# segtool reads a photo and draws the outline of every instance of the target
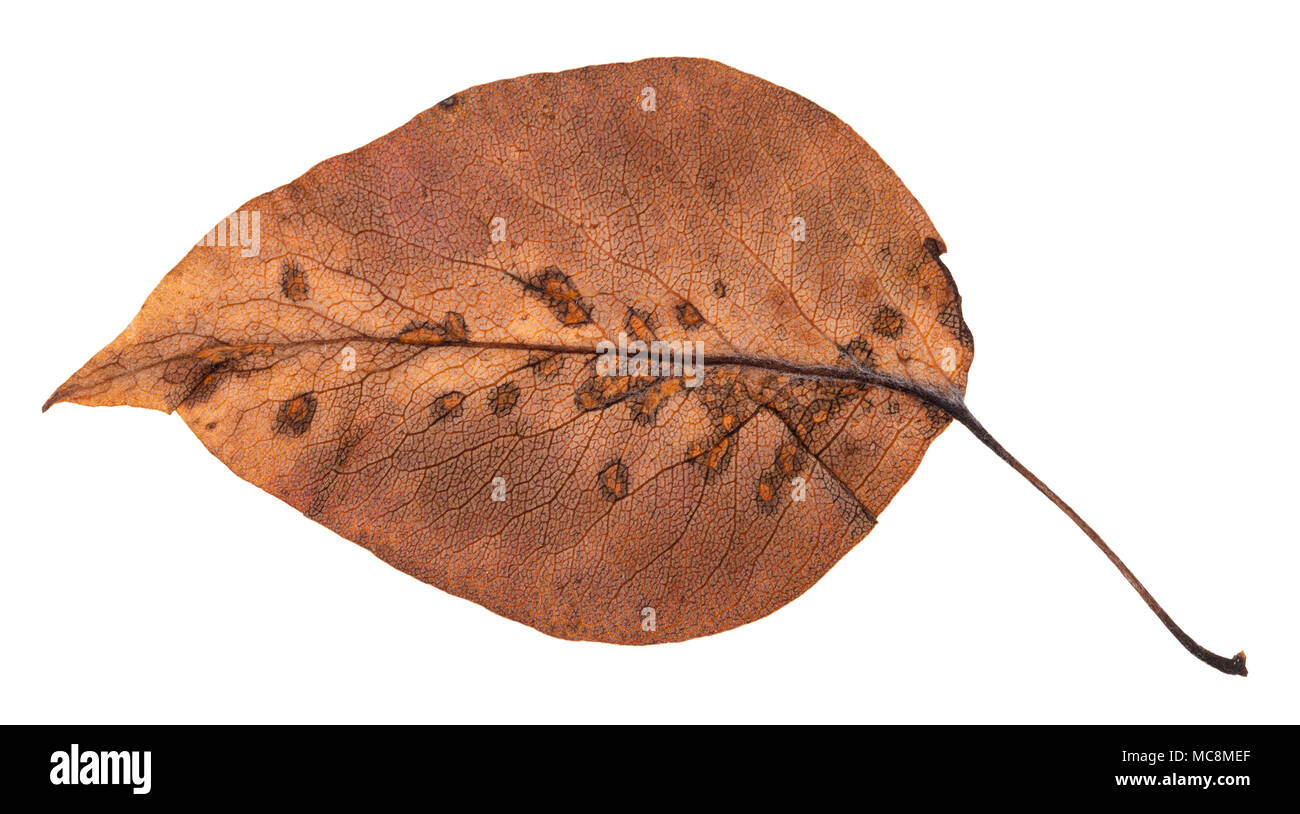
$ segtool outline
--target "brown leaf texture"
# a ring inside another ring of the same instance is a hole
[[[556,637],[628,644],[671,642],[723,631],[762,617],[800,595],[864,537],[952,418],[960,419],[1075,519],[1158,608],[1091,529],[979,427],[962,401],[974,349],[938,232],[897,176],[846,123],[794,93],[714,61],[654,59],[495,82],[455,94],[394,131],[240,207],[260,219],[256,254],[234,240],[236,215],[167,274],[127,329],[55,392],[49,401],[176,410],[210,451],[241,476],[410,575]],[[702,375],[603,375],[598,342],[699,343]]]

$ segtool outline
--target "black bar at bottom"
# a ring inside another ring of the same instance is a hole
[[[1059,726],[891,726],[812,731],[803,727],[718,728],[687,733],[673,726],[629,731],[623,728],[294,726],[8,726],[0,736],[0,778],[5,794],[37,795],[42,800],[92,803],[114,797],[121,803],[250,801],[326,802],[424,799],[431,806],[451,805],[444,792],[482,794],[484,802],[512,791],[532,794],[539,805],[622,805],[605,794],[620,790],[639,806],[662,794],[666,804],[684,804],[701,782],[724,798],[783,789],[820,796],[839,788],[865,795],[900,793],[958,800],[1132,799],[1182,801],[1190,796],[1227,805],[1259,790],[1285,794],[1295,789],[1296,756],[1291,727]]]

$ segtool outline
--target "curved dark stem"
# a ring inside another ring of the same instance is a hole
[[[979,423],[964,405],[941,405],[951,416],[969,429],[977,438],[1018,472],[1070,518],[1096,545],[1121,573],[1154,613],[1185,649],[1200,660],[1225,673],[1246,676],[1246,655],[1242,651],[1230,659],[1212,652],[1203,647],[1179,627],[1128,567],[1089,524],[1050,488],[1012,455]]]
[[[1188,651],[1202,661],[1226,674],[1247,676],[1244,651],[1229,659],[1205,649],[1179,627],[1132,572],[1089,524],[1050,488],[1012,455],[979,423],[958,395],[946,396],[917,383],[858,366],[848,371],[844,367],[813,365],[797,365],[770,360],[756,360],[741,356],[714,358],[714,363],[752,365],[804,375],[851,380],[884,387],[913,396],[946,412],[950,417],[966,426],[978,439],[1019,473],[1071,519],[1094,543],[1121,573],[1165,626]]]

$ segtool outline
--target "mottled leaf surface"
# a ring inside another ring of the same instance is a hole
[[[633,644],[680,640],[724,630],[764,616],[804,592],[868,533],[951,417],[935,403],[961,402],[973,351],[954,283],[940,260],[944,244],[920,205],[871,148],[846,123],[794,93],[713,61],[660,59],[505,80],[458,93],[363,148],[325,161],[301,177],[240,207],[260,214],[260,251],[246,258],[238,245],[197,246],[166,276],[125,331],[56,391],[51,400],[176,410],[210,451],[241,476],[413,576],[554,636]],[[595,345],[622,332],[644,340],[699,340],[705,351],[704,382],[688,388],[682,378],[596,376]]]

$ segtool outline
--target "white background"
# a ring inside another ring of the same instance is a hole
[[[192,6],[8,8],[3,28],[4,140],[4,519],[0,566],[0,720],[39,722],[681,721],[1298,722],[1296,444],[1297,189],[1297,12],[1284,6],[1080,3],[1071,11],[1028,5],[779,5],[467,3],[411,8],[367,1],[345,6],[225,2]],[[1184,627],[1211,650],[1249,653],[1250,678],[1225,677],[1185,654],[1081,532],[959,426],[947,430],[869,537],[803,597],[768,618],[725,634],[675,645],[633,648],[555,640],[407,577],[228,472],[175,416],[128,408],[39,407],[52,390],[128,323],[149,291],[212,223],[248,199],[293,179],[320,160],[369,142],[459,89],[519,74],[665,55],[709,56],[799,92],[846,120],[891,164],[939,226],[978,346],[967,400],[986,425],[1099,529]]]

